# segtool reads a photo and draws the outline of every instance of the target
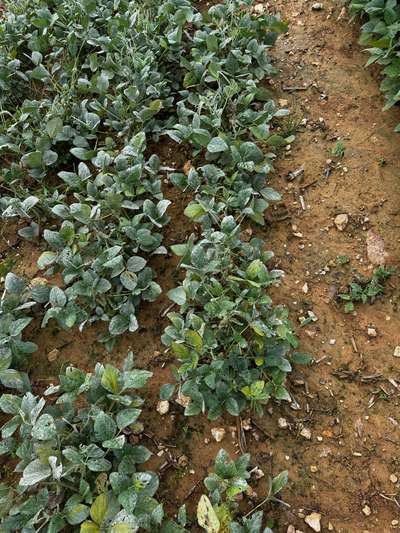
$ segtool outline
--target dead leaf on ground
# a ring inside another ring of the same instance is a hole
[[[193,167],[191,160],[187,160],[183,166],[183,170],[186,176],[188,176],[189,173]]]

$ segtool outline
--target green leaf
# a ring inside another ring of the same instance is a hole
[[[278,386],[276,389],[274,396],[277,400],[283,400],[290,401],[291,399],[290,395],[284,386]]]
[[[50,440],[56,437],[57,433],[56,426],[54,420],[52,416],[48,414],[42,414],[38,419],[34,425],[32,429],[31,434],[34,439],[41,440]]]
[[[47,123],[46,128],[48,134],[51,139],[55,138],[63,129],[63,123],[62,119],[58,117],[54,117]]]
[[[271,485],[271,491],[270,491],[273,496],[280,492],[287,484],[288,482],[288,471],[283,471],[277,476],[273,478]]]
[[[29,325],[33,318],[29,317],[25,317],[27,318],[23,318],[15,320],[10,324],[9,330],[9,334],[12,336],[17,336]]]
[[[65,515],[67,520],[70,525],[77,525],[84,521],[88,517],[89,513],[89,507],[81,503],[76,503],[75,500],[72,504],[68,502],[65,509],[67,514]]]
[[[129,316],[121,315],[115,315],[111,320],[109,324],[109,332],[114,336],[120,335],[129,329],[130,321]]]
[[[82,148],[76,147],[70,149],[70,152],[76,157],[81,160],[89,160],[93,158],[96,154],[96,152]]]
[[[234,398],[230,397],[226,400],[226,408],[229,413],[234,416],[239,416],[240,412],[240,410],[238,402]]]
[[[65,521],[62,515],[63,514],[55,514],[57,515],[53,515],[49,523],[47,533],[57,533],[65,528]]]
[[[187,252],[188,248],[188,246],[185,242],[185,244],[181,244],[173,245],[171,247],[172,252],[177,256],[180,257],[184,256]]]
[[[121,435],[108,440],[103,441],[102,446],[105,449],[120,450],[124,447],[125,443],[126,440],[125,435]]]
[[[112,466],[110,462],[103,458],[99,458],[101,459],[89,459],[86,464],[89,469],[90,470],[94,472],[105,472],[110,470]]]
[[[112,417],[104,412],[101,412],[95,416],[94,423],[94,431],[96,439],[101,442],[105,440],[111,439],[115,436],[116,430],[116,425]]]
[[[136,272],[135,273],[140,271],[144,268],[147,263],[147,261],[143,258],[139,256],[133,256],[128,259],[127,264],[127,269],[132,272]]]
[[[172,397],[174,393],[176,386],[175,384],[171,384],[167,383],[168,384],[163,384],[160,389],[160,399],[163,400],[170,400]]]
[[[255,280],[265,272],[265,265],[258,259],[252,261],[246,270],[246,276],[251,280]]]
[[[195,220],[203,216],[206,212],[202,205],[194,203],[190,203],[185,209],[184,211],[184,215],[191,219]]]
[[[208,152],[213,153],[218,153],[227,151],[229,148],[226,142],[220,137],[215,137],[208,143],[207,148]]]
[[[55,252],[47,251],[41,254],[37,262],[38,267],[39,269],[43,269],[53,264],[56,258],[57,258],[57,254]]]
[[[20,390],[26,389],[26,381],[23,374],[18,371],[14,369],[8,368],[10,369],[0,370],[0,381],[4,387],[9,388]],[[26,379],[28,377],[25,375]]]
[[[116,422],[119,430],[121,430],[137,421],[138,417],[140,416],[141,410],[134,408],[129,408],[118,412],[116,416]]]
[[[36,152],[31,152],[26,154],[21,158],[21,162],[26,166],[29,168],[38,168],[42,167],[42,152],[38,151],[34,151]]]
[[[45,79],[50,77],[50,75],[46,68],[42,65],[40,64],[33,69],[31,73],[31,78],[42,81]]]
[[[50,465],[42,463],[39,459],[35,459],[25,467],[20,483],[21,486],[32,486],[37,484],[50,476],[52,471]]]
[[[144,370],[135,369],[131,371],[124,372],[123,376],[123,380],[124,388],[128,389],[131,388],[142,388],[147,382],[153,374],[151,372]]]
[[[185,289],[181,286],[176,288],[175,288],[168,291],[168,296],[170,300],[171,300],[180,306],[185,304],[186,302],[186,294]]]

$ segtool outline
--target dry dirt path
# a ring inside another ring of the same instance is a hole
[[[347,16],[340,20],[341,6],[331,0],[323,2],[324,11],[311,11],[312,2],[301,0],[278,0],[269,4],[277,8],[290,25],[290,32],[279,41],[275,54],[281,73],[277,81],[280,93],[299,117],[308,119],[304,134],[299,134],[290,154],[278,163],[274,185],[282,191],[289,219],[273,224],[268,236],[286,276],[283,292],[294,319],[312,310],[319,320],[298,330],[302,345],[321,362],[303,371],[296,371],[292,379],[293,389],[301,410],[274,408],[273,419],[285,417],[290,428],[277,430],[271,443],[275,464],[289,469],[291,482],[285,498],[293,507],[280,520],[279,531],[286,532],[290,523],[302,531],[311,531],[301,517],[314,510],[322,514],[322,531],[386,533],[400,528],[400,482],[400,419],[399,403],[400,381],[400,360],[393,357],[394,347],[400,344],[399,282],[396,276],[390,280],[385,298],[370,305],[359,306],[355,315],[345,315],[334,299],[335,292],[349,280],[354,272],[371,275],[366,243],[369,230],[384,238],[389,264],[400,266],[400,164],[399,137],[392,132],[400,117],[398,110],[382,114],[383,101],[376,76],[363,68],[366,58],[357,44],[358,28],[348,24]],[[327,161],[338,136],[345,144],[345,156],[327,178]],[[349,223],[342,233],[332,224],[335,216],[342,213],[349,215]],[[286,173],[304,165],[304,175],[289,183],[285,179]],[[348,256],[350,262],[344,267],[336,263],[337,256]],[[311,431],[310,441],[299,435],[302,425]],[[376,339],[368,336],[368,326],[377,331]],[[305,211],[301,205],[300,194],[304,197]],[[287,87],[306,89],[287,91]]]

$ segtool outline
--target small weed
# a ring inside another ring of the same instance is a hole
[[[296,112],[284,118],[280,123],[281,133],[284,138],[286,138],[296,134],[300,130],[302,126],[302,122],[303,118],[300,114]]]
[[[354,311],[354,303],[373,303],[377,297],[384,294],[386,280],[394,273],[394,269],[387,269],[384,267],[379,267],[374,270],[372,277],[369,279],[359,276],[357,277],[357,281],[349,284],[347,292],[341,293],[338,295],[339,299],[346,302],[344,310],[347,313]]]
[[[331,151],[331,155],[340,159],[344,159],[343,158],[345,154],[345,148],[346,150],[344,143],[341,141],[337,141],[337,142],[334,147]]]
[[[6,259],[0,261],[0,278],[4,278],[14,267],[16,263],[15,259],[11,258],[4,258]]]
[[[344,255],[340,255],[336,257],[336,264],[340,266],[342,266],[346,264],[350,263],[350,259],[348,256]]]

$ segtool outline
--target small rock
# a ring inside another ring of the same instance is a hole
[[[262,4],[258,4],[253,7],[253,12],[257,14],[262,14],[265,10],[266,9],[264,5]]]
[[[189,159],[188,162],[187,160],[183,166],[183,170],[185,175],[188,176],[193,167],[192,163]]]
[[[368,336],[371,337],[377,337],[377,333],[376,329],[372,327],[368,327],[367,332]]]
[[[307,282],[305,283],[304,284],[302,288],[303,293],[307,294],[309,292],[309,288]]]
[[[283,429],[286,429],[288,427],[288,423],[286,419],[281,417],[281,418],[278,419],[278,426]]]
[[[311,430],[308,428],[303,428],[300,433],[300,435],[304,437],[305,439],[310,440],[311,440]]]
[[[181,455],[178,459],[177,464],[178,462],[178,466],[182,467],[186,467],[189,463],[188,457],[185,455]]]
[[[288,100],[286,99],[280,99],[278,100],[279,106],[284,108],[288,106]]]
[[[394,357],[399,357],[400,359],[400,345],[398,346],[396,346],[393,354]]]
[[[330,521],[328,524],[328,529],[329,531],[333,531],[334,529],[334,527],[332,523]]]
[[[264,477],[265,475],[263,471],[259,467],[255,467],[252,471],[251,473],[256,480],[258,480]]]
[[[35,287],[41,285],[47,285],[49,282],[46,278],[38,277],[34,278],[33,278],[30,283],[30,287]]]
[[[246,229],[240,233],[240,237],[244,242],[248,242],[251,240],[253,233],[252,229],[251,228],[247,228],[249,229]]]
[[[334,222],[335,225],[339,231],[344,231],[349,221],[349,218],[347,214],[340,214],[335,217]]]
[[[329,342],[330,345],[335,345],[336,343],[336,339],[330,339]]]
[[[223,439],[225,435],[225,429],[221,427],[215,427],[217,428],[212,428],[211,431],[212,436],[216,442],[221,442]]]
[[[295,533],[295,531],[296,531],[294,526],[293,525],[289,525],[287,531],[287,533]]]
[[[251,418],[247,418],[242,420],[242,427],[244,431],[250,431],[252,429]]]
[[[310,466],[310,470],[313,474],[314,473],[318,472],[318,467],[314,465],[312,465]]]
[[[60,353],[60,350],[56,348],[52,350],[47,354],[47,358],[49,362],[53,362],[57,360]]]
[[[181,406],[186,408],[191,402],[191,398],[188,396],[186,396],[181,393],[179,393],[175,401]]]
[[[396,482],[397,484],[398,478],[395,474],[391,474],[389,479],[390,479],[391,482],[395,484]]]
[[[317,532],[321,532],[321,523],[320,525],[321,518],[321,514],[314,512],[309,515],[306,516],[304,520],[306,524],[310,526],[310,528]]]
[[[384,241],[382,237],[376,234],[371,230],[369,229],[366,242],[367,246],[367,255],[370,262],[374,265],[380,266],[385,264],[388,255],[385,249]]]
[[[313,4],[311,9],[314,11],[321,11],[325,8],[324,7],[322,3],[315,3]]]
[[[362,512],[363,512],[365,516],[370,516],[372,512],[370,507],[367,505],[365,505],[362,510]]]
[[[169,411],[170,406],[169,401],[165,400],[160,400],[157,405],[156,409],[157,411],[160,415],[164,415],[168,413]]]
[[[399,521],[395,519],[391,521],[391,525],[396,526],[399,524]]]

